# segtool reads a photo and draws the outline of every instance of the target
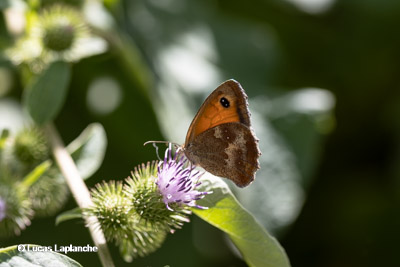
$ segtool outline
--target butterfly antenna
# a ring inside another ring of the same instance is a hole
[[[170,143],[171,142],[165,141],[148,141],[144,143],[144,146],[151,143],[155,144],[156,143],[161,143],[166,144],[166,145]]]
[[[151,143],[153,144],[153,147],[155,147],[157,156],[160,161],[162,161],[159,155],[159,149],[157,145],[161,143],[162,144],[169,145],[170,143],[174,145],[175,149],[178,151],[180,149],[180,145],[179,144],[167,141],[148,141],[144,143],[144,146]]]

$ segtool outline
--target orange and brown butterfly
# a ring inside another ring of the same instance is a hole
[[[244,187],[250,184],[255,178],[255,172],[260,168],[258,159],[261,154],[258,147],[258,140],[255,135],[251,126],[247,97],[246,93],[238,82],[231,79],[221,84],[209,95],[200,108],[193,120],[188,130],[185,142],[178,150],[183,152],[187,158],[193,165],[200,166],[208,172],[214,175],[230,179],[239,187]],[[145,143],[158,143],[163,141],[150,141]]]
[[[260,168],[258,159],[261,154],[258,145],[258,141],[251,126],[250,115],[246,93],[238,82],[234,80],[227,80],[219,86],[209,95],[200,108],[193,120],[188,130],[185,143],[181,148],[183,152],[192,164],[199,166],[214,175],[227,178],[233,181],[238,187],[244,187],[250,184],[255,178],[255,172]]]

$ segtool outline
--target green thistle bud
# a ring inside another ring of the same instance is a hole
[[[75,29],[73,27],[67,20],[60,20],[55,22],[47,28],[45,30],[43,38],[43,43],[48,49],[60,52],[70,48],[74,40]]]
[[[30,220],[33,215],[33,211],[31,208],[31,203],[27,195],[27,188],[19,183],[12,183],[13,179],[7,175],[7,171],[2,168],[0,171],[2,176],[0,178],[0,237],[7,237],[15,235],[19,235],[26,227],[30,225]]]
[[[36,217],[44,217],[51,216],[57,213],[61,209],[68,199],[69,195],[69,190],[62,175],[60,173],[57,168],[51,168],[36,181],[29,189],[29,196],[31,200],[33,209]]]
[[[130,262],[135,258],[140,257],[145,257],[159,248],[165,240],[167,233],[166,231],[162,231],[146,226],[141,222],[138,222],[133,228],[133,230],[127,239],[125,239],[119,244],[120,252],[125,261]]]
[[[107,183],[98,184],[91,191],[93,206],[84,210],[84,216],[96,216],[99,223],[98,227],[102,229],[107,240],[113,242],[120,247],[120,253],[127,262],[139,256],[145,256],[159,248],[165,239],[167,233],[158,229],[154,229],[144,224],[136,212],[133,208],[131,199],[124,192],[122,182],[111,181]]]
[[[18,160],[27,166],[31,166],[39,163],[45,160],[49,157],[49,147],[46,139],[42,131],[35,127],[30,128],[26,128],[19,132],[16,137],[14,143],[14,154]]]
[[[123,187],[122,182],[109,181],[108,183],[104,182],[101,184],[96,184],[95,188],[91,190],[91,194],[93,202],[93,205],[84,211],[84,214],[88,216],[96,216],[107,240],[117,242],[117,243],[126,238],[127,238],[131,231],[131,226],[135,221],[132,215],[132,208],[129,200],[123,191]]]
[[[40,16],[41,34],[42,43],[45,49],[51,51],[58,53],[66,52],[72,49],[77,39],[88,30],[83,22],[83,18],[78,11],[68,7],[59,5],[55,5],[45,10],[45,12]]]
[[[40,3],[43,11],[38,14],[34,12],[29,12],[29,21],[24,35],[17,39],[15,45],[6,50],[5,54],[14,64],[22,67],[24,83],[27,83],[32,76],[40,73],[52,62],[59,60],[70,62],[76,62],[84,58],[102,53],[107,50],[107,42],[102,38],[91,33],[88,25],[85,21],[83,14],[79,10],[79,6],[86,1],[80,0],[62,0],[63,4],[58,0],[56,5],[49,2],[57,2],[54,0],[47,0]]]

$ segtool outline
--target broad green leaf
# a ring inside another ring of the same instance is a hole
[[[247,210],[245,210],[233,195],[227,185],[218,178],[206,174],[202,181],[201,191],[213,191],[213,193],[198,201],[199,205],[209,207],[205,210],[193,209],[194,213],[201,218],[212,225],[227,233],[242,255],[244,259],[249,266],[278,267],[285,267],[290,265],[287,255],[276,239],[269,234],[255,219]]]
[[[58,61],[52,63],[49,67],[40,74],[30,87],[26,88],[24,103],[33,120],[38,124],[43,124],[54,119],[64,104],[71,75],[68,63],[62,61]]]
[[[49,250],[49,248],[49,247],[40,246],[36,245],[29,245],[17,245],[1,249],[0,250],[0,267],[25,267],[29,266],[34,267],[38,266],[43,267],[51,267],[55,266],[60,267],[82,267],[82,265],[70,258],[66,256]],[[43,250],[47,250],[49,251],[35,251],[39,249]]]
[[[76,139],[67,146],[67,150],[71,155],[83,179],[87,179],[95,173],[101,165],[102,161],[103,161],[107,145],[107,140],[105,131],[102,125],[97,123],[93,123],[88,126]]]
[[[82,213],[80,208],[74,208],[74,209],[66,211],[61,214],[57,216],[55,224],[57,225],[63,222],[73,219],[83,218]]]

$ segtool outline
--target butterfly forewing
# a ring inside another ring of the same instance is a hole
[[[250,128],[250,114],[248,109],[247,96],[239,83],[234,80],[228,80],[220,85],[217,89],[214,90],[204,102],[190,125],[186,138],[185,144],[187,144],[203,132],[218,125],[231,122],[240,122]]]

